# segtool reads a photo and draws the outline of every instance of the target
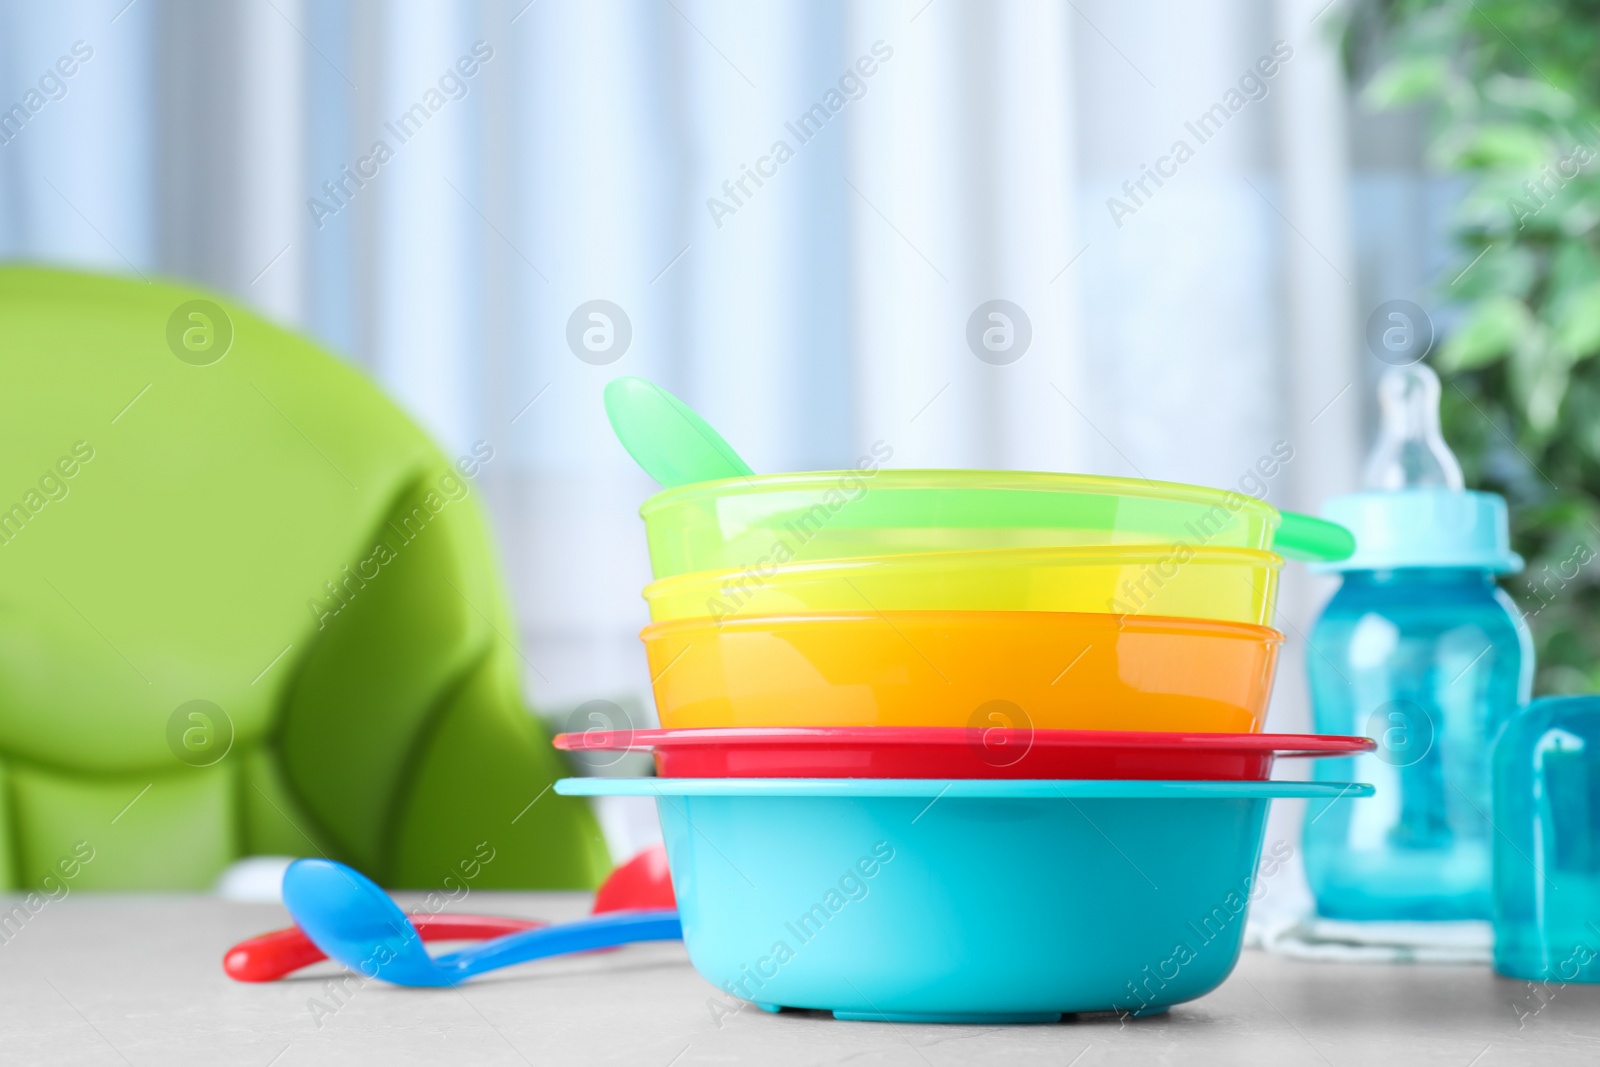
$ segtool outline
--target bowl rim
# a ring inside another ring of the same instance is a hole
[[[1281,571],[1285,558],[1269,550],[1243,547],[1164,543],[1156,544],[1107,544],[1068,546],[1026,546],[870,555],[780,563],[761,568],[747,566],[682,572],[653,580],[641,592],[645,600],[722,585],[731,579],[759,574],[761,586],[848,579],[867,571],[888,570],[898,576],[928,572],[980,571],[1119,566],[1155,566],[1173,562],[1180,551],[1190,553],[1187,559],[1176,560],[1176,566],[1233,567]]]
[[[1375,791],[1372,784],[1292,781],[1241,781],[1026,779],[871,779],[627,778],[560,778],[553,790],[563,796],[728,797],[901,798],[932,797],[1006,799],[1284,799],[1293,798],[1337,800],[1346,797],[1371,797]]]
[[[843,478],[871,479],[874,489],[902,490],[987,489],[1007,491],[1066,492],[1124,496],[1227,507],[1233,512],[1250,511],[1275,531],[1282,515],[1275,506],[1241,492],[1178,482],[1075,473],[955,468],[878,468],[873,470],[843,469],[748,475],[684,485],[660,491],[643,501],[639,514],[648,521],[652,513],[700,499],[745,496],[822,486],[832,488]]]
[[[797,612],[739,615],[721,619],[708,615],[685,616],[651,621],[637,635],[645,642],[677,630],[764,631],[777,626],[788,628],[798,626],[874,624],[882,625],[890,619],[909,615],[926,616],[951,615],[950,623],[979,626],[993,624],[992,616],[1038,616],[1037,622],[1057,621],[1068,625],[1077,620],[1120,620],[1115,622],[1083,623],[1098,627],[1114,627],[1118,632],[1139,631],[1165,632],[1185,637],[1239,639],[1278,645],[1285,643],[1285,634],[1270,626],[1237,620],[1099,612],[1070,612],[1039,610],[899,609],[892,608],[880,610]]]
[[[1037,748],[1184,751],[1199,753],[1273,753],[1283,758],[1349,756],[1375,751],[1377,742],[1365,736],[1303,734],[1131,731],[1051,729],[896,726],[769,727],[721,727],[563,732],[551,739],[555,748],[565,751],[607,751],[713,747],[732,749],[766,749],[821,745],[846,748],[937,748],[969,745],[976,732],[988,737],[996,735]]]

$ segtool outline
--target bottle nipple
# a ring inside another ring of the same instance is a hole
[[[1388,369],[1377,384],[1382,424],[1365,466],[1364,479],[1365,489],[1391,491],[1412,488],[1464,489],[1464,481],[1459,463],[1442,436],[1439,419],[1440,383],[1436,373],[1422,363]]]

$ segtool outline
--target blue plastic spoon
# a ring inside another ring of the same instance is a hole
[[[418,932],[401,909],[378,886],[354,869],[329,860],[305,859],[291,864],[283,878],[283,899],[295,921],[322,953],[367,977],[375,977],[401,986],[429,987],[452,986],[484,972],[542,958],[638,942],[682,939],[678,911],[665,909],[609,913],[569,923],[542,927],[489,940],[467,949],[433,958],[428,955]]]

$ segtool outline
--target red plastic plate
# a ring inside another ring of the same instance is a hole
[[[807,728],[735,728],[582,732],[557,735],[554,746],[567,751],[652,750],[661,777],[1132,779],[1257,781],[1269,779],[1275,757],[1335,757],[1373,751],[1376,743],[1364,737],[1287,734],[1224,734],[927,727],[815,727]]]

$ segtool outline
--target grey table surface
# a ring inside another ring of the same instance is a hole
[[[76,894],[46,906],[0,942],[0,1064],[246,1064],[279,1067],[331,1063],[628,1064],[637,1067],[689,1067],[701,1063],[862,1064],[1053,1063],[1089,1067],[1108,1063],[1381,1065],[1394,1063],[1486,1067],[1508,1064],[1600,1064],[1600,986],[1530,987],[1477,968],[1304,963],[1247,951],[1234,974],[1217,992],[1152,1019],[1081,1018],[1047,1026],[976,1027],[837,1022],[825,1014],[730,1011],[728,999],[694,973],[680,944],[642,945],[609,954],[546,961],[486,976],[458,990],[405,990],[369,983],[339,992],[330,982],[346,973],[325,963],[295,979],[257,986],[234,983],[221,972],[222,951],[237,940],[287,923],[284,909],[202,897]],[[576,894],[475,893],[455,909],[560,920],[583,914],[589,898]]]

